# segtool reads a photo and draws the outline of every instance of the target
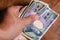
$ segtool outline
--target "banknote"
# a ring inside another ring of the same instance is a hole
[[[21,34],[14,39],[15,40],[29,40]]]
[[[27,11],[31,14],[29,10],[36,12],[39,10],[40,10],[44,7],[49,5],[41,1],[35,2],[36,1],[32,1],[26,8],[22,13],[20,16],[20,17],[24,16],[22,15],[26,13],[24,12]]]
[[[25,29],[24,27],[23,34],[23,35],[32,40],[38,40],[42,38],[42,37],[48,30],[55,21],[57,19],[58,15],[57,13],[56,15],[56,12],[52,10],[52,9],[45,5],[40,2],[33,2],[30,6],[24,13],[21,17],[24,18],[29,16],[32,15],[36,14],[37,16],[36,15],[36,19],[32,24],[28,25]]]

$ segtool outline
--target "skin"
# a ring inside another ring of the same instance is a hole
[[[19,13],[19,9],[23,7],[21,6],[11,6],[9,7],[8,8],[6,14],[4,18],[4,20],[2,24],[0,24],[0,28],[1,26],[0,31],[0,40],[12,40],[22,32],[22,31],[25,27],[33,22],[34,22],[35,18],[35,15],[32,15],[26,18],[20,18],[18,17]]]
[[[28,25],[32,23],[35,19],[35,15],[32,15],[26,18],[20,18],[18,17],[19,13],[19,9],[23,6],[25,6],[29,4],[31,0],[23,0],[25,1],[21,0],[11,0],[13,1],[9,0],[8,1],[6,0],[0,0],[0,11],[5,9],[6,8],[8,7],[7,11],[4,15],[6,16],[4,16],[4,20],[1,24],[0,22],[0,40],[12,40],[21,33],[24,28]],[[23,5],[21,6],[17,6],[18,5]],[[15,6],[13,6],[14,4]],[[3,12],[4,11],[2,11],[2,12]],[[3,17],[2,16],[2,18],[3,18]]]

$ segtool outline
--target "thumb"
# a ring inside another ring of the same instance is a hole
[[[23,6],[12,6],[8,8],[7,11],[9,14],[10,15],[16,17],[18,16],[20,9],[22,9]]]
[[[21,19],[22,23],[22,26],[25,27],[30,24],[34,22],[35,20],[35,15],[31,15],[33,16],[29,16],[25,18]]]

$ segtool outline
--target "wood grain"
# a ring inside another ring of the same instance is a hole
[[[29,4],[31,0],[0,0],[0,10],[4,9],[9,6],[14,5],[18,5],[16,4],[23,5],[24,6]]]

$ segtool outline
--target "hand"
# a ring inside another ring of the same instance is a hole
[[[5,40],[13,39],[20,34],[25,27],[33,22],[34,22],[35,18],[34,14],[33,16],[30,16],[26,18],[22,18],[18,17],[19,13],[19,9],[23,7],[21,6],[12,6],[8,8],[6,13],[4,21],[1,26],[3,27],[1,29],[3,30],[0,30],[0,36],[1,38],[0,39],[5,39],[3,40],[7,39]]]

